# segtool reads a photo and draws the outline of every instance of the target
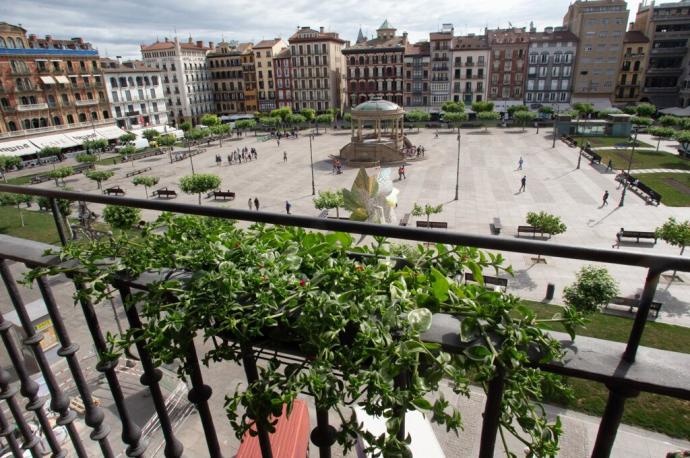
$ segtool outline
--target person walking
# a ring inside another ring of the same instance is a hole
[[[402,165],[400,168],[400,173],[402,177],[402,179],[406,179],[406,176],[405,165]]]
[[[260,203],[258,197],[255,197],[254,200],[254,204],[257,211],[259,211],[260,207]]]
[[[524,192],[526,189],[526,175],[524,175],[521,179],[521,186],[518,192]]]
[[[253,202],[251,197],[249,197],[248,202],[248,206],[249,210],[253,210]]]
[[[609,193],[606,189],[603,195],[602,202],[602,207],[605,206],[609,205],[608,204]]]
[[[289,201],[286,200],[285,204],[286,212],[289,216],[291,214],[290,209],[291,211],[291,206],[292,206]]]
[[[284,151],[283,158],[284,162],[287,162],[287,153],[288,152]]]
[[[522,157],[522,155],[519,159],[518,164],[518,170],[522,170],[523,168],[524,161]]]
[[[611,171],[613,168],[612,160],[610,158],[607,164],[606,172]]]

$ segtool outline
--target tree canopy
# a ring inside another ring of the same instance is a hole
[[[275,117],[280,118],[281,122],[285,123],[292,114],[292,109],[289,107],[283,107],[272,110],[270,113],[270,117]]]
[[[250,129],[254,129],[256,126],[256,121],[252,119],[242,119],[244,120],[239,120],[235,122],[235,126],[236,128],[241,130]]]
[[[185,132],[191,129],[192,127],[192,126],[191,122],[187,121],[185,121],[181,123],[180,122],[179,127],[180,129]]]
[[[44,157],[57,156],[61,153],[61,148],[59,147],[51,146],[47,146],[38,151],[38,156],[40,157]]]
[[[619,294],[618,285],[606,268],[589,265],[582,267],[576,275],[576,281],[572,284],[564,288],[563,298],[565,303],[570,307],[574,307],[578,312],[589,313],[593,312],[610,303],[613,298]]]
[[[148,199],[148,188],[156,185],[159,181],[159,177],[151,176],[140,175],[133,178],[132,183],[136,186],[143,185],[145,189],[146,196]]]
[[[157,140],[158,144],[162,146],[172,146],[176,143],[177,139],[174,134],[164,134],[166,135],[161,135]]]
[[[685,152],[690,153],[690,130],[685,130],[681,131],[677,131],[675,134],[675,138],[679,143]]]
[[[60,167],[50,171],[47,175],[51,178],[55,179],[56,186],[59,186],[58,181],[60,179],[64,182],[64,178],[74,174],[74,169],[69,166],[63,166],[65,167]]]
[[[4,156],[0,155],[0,171],[2,171],[4,181],[7,182],[7,179],[6,175],[9,170],[18,166],[21,165],[22,161],[21,157],[17,156],[10,156],[12,155]]]
[[[134,133],[130,132],[125,132],[127,133],[123,134],[119,137],[119,141],[122,143],[127,143],[132,142],[136,140],[136,136]]]
[[[666,115],[661,117],[658,120],[659,124],[660,124],[665,127],[669,127],[678,126],[680,123],[680,118],[679,118],[675,116]]]
[[[662,226],[656,229],[656,235],[667,243],[673,246],[679,247],[681,248],[680,255],[682,255],[686,246],[690,243],[690,221],[677,221],[674,217],[670,217]]]
[[[305,108],[300,111],[300,114],[305,118],[307,122],[310,122],[314,120],[316,116],[316,114],[315,110],[309,108]]]
[[[198,194],[198,200],[200,206],[201,204],[201,194],[207,192],[217,189],[221,183],[221,179],[219,176],[212,174],[195,174],[182,177],[180,181],[180,189],[187,194]]]
[[[518,111],[513,115],[514,119],[520,123],[524,132],[526,124],[535,120],[537,116],[536,113],[528,111]]]
[[[518,112],[528,112],[529,110],[528,106],[522,105],[510,105],[507,110],[508,114],[512,117]]]
[[[315,198],[313,200],[315,207],[320,210],[329,209],[336,209],[336,217],[340,218],[339,217],[339,207],[344,206],[344,198],[342,190],[336,191],[319,191],[318,196]]]
[[[650,117],[654,115],[656,113],[657,109],[655,105],[648,103],[641,103],[637,105],[636,110],[636,114],[641,117]]]
[[[277,117],[273,117],[267,116],[266,117],[262,117],[258,120],[263,126],[274,127],[278,126],[281,122],[281,118]]]
[[[428,204],[421,205],[415,202],[412,209],[411,214],[414,216],[418,217],[422,216],[426,216],[428,224],[431,215],[441,213],[443,210],[443,205],[441,204],[436,205]]]
[[[97,157],[95,155],[87,153],[81,153],[77,155],[76,154],[75,160],[80,163],[94,163],[97,161]]]
[[[98,189],[101,189],[102,182],[107,180],[113,176],[114,172],[111,171],[95,170],[85,172],[85,176],[90,179],[97,182]]]
[[[328,113],[318,115],[315,119],[316,123],[321,124],[329,124],[333,122],[334,118],[332,114]]]
[[[141,212],[140,208],[109,205],[107,205],[103,210],[103,219],[114,229],[125,230],[129,230],[139,222],[141,217]]]
[[[631,123],[634,125],[639,126],[651,126],[654,122],[652,118],[646,117],[637,116],[633,116],[631,119]]]
[[[564,233],[567,229],[567,226],[562,222],[560,217],[542,211],[540,212],[528,212],[526,219],[527,223],[532,226],[538,228],[541,232],[552,235],[556,235]]]
[[[215,126],[221,123],[221,122],[217,115],[209,113],[207,113],[202,116],[200,120],[200,123],[205,126],[210,127]]]
[[[441,109],[443,112],[452,113],[461,113],[465,111],[465,107],[464,102],[460,101],[456,102],[452,101],[447,101],[442,104]]]
[[[142,136],[148,141],[150,142],[160,136],[160,132],[159,132],[155,129],[147,129],[142,132]]]
[[[472,104],[472,110],[476,112],[477,113],[486,112],[490,112],[494,110],[494,104],[493,102],[485,101],[478,101],[473,103]]]

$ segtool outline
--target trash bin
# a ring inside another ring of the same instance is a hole
[[[554,296],[555,290],[555,285],[551,283],[550,282],[547,286],[545,299],[548,300],[552,300]]]

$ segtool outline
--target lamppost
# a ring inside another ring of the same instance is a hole
[[[628,178],[630,177],[630,173],[637,140],[638,130],[633,126],[634,131],[634,135],[632,148],[628,166],[627,177],[625,177],[625,182],[622,194],[621,195],[621,199],[619,203],[619,207],[624,206],[624,202],[627,189],[629,182]]]
[[[559,103],[557,103],[556,106],[556,115],[554,119],[553,132],[553,139],[552,148],[555,148],[556,140],[556,134],[557,136],[556,129],[556,121],[558,120],[559,112]]]
[[[314,170],[313,160],[312,143],[312,135],[309,135],[310,151],[311,174],[312,194],[313,195],[315,195],[315,191]]]
[[[195,173],[192,157],[191,150],[191,139],[187,139],[188,147],[188,153],[190,161],[192,173],[193,176]]]
[[[460,132],[458,132],[457,141],[457,160],[456,177],[455,196],[454,200],[456,201],[459,200],[459,178],[460,156],[461,140],[461,136]]]

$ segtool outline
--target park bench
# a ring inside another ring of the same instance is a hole
[[[532,238],[536,238],[536,234],[540,234],[543,238],[544,234],[543,230],[536,227],[530,226],[518,226],[517,230],[517,234],[519,237],[521,233],[532,234]]]
[[[635,238],[637,243],[640,243],[640,239],[653,239],[656,245],[658,237],[655,232],[643,231],[627,231],[622,228],[615,236],[620,244],[622,238]]]
[[[569,146],[571,147],[575,147],[576,146],[576,142],[573,138],[568,135],[563,135],[562,137],[561,135],[561,140]]]
[[[91,163],[84,163],[73,167],[74,173],[75,174],[83,173],[84,172],[95,168],[95,164]]]
[[[305,401],[297,399],[293,401],[291,413],[287,415],[286,403],[284,404],[281,416],[270,418],[275,422],[275,432],[270,434],[269,439],[273,456],[283,458],[303,458],[307,456],[309,445],[310,424],[308,408]],[[262,454],[258,436],[254,426],[251,431],[247,431],[243,437],[235,458],[261,458]]]
[[[492,276],[486,275],[482,275],[483,280],[485,285],[494,285],[503,288],[503,292],[507,291],[508,279]],[[474,276],[474,274],[470,272],[464,272],[464,278],[465,282],[473,282],[478,283]]]
[[[589,161],[590,159],[590,164],[597,163],[597,164],[601,164],[602,157],[589,147],[583,149],[582,153]]]
[[[120,195],[124,196],[125,195],[125,191],[119,186],[114,186],[103,190],[103,194],[109,195]]]
[[[31,178],[31,184],[39,184],[50,180],[51,179],[49,176],[45,175],[36,175]]]
[[[447,229],[448,227],[448,223],[446,222],[430,221],[429,222],[425,221],[416,221],[416,227],[420,228],[441,229]]]
[[[400,220],[399,225],[402,226],[406,226],[408,225],[411,214],[410,213],[406,213]]]
[[[640,298],[638,296],[634,298],[627,298],[616,296],[611,300],[609,304],[606,304],[605,309],[607,309],[610,304],[615,305],[620,305],[629,307],[629,312],[633,312],[634,309],[639,307]],[[649,309],[655,311],[655,317],[658,317],[659,312],[663,304],[661,302],[653,301],[652,302]]]
[[[177,193],[173,190],[170,190],[166,187],[157,190],[152,193],[152,196],[160,198],[164,198],[168,199],[175,198],[177,197]]]
[[[637,194],[645,200],[649,204],[659,205],[663,196],[638,179],[626,172],[622,172],[616,176],[616,181],[628,186]]]
[[[213,196],[214,200],[222,199],[223,200],[234,200],[235,198],[235,194],[234,192],[218,190],[219,191],[213,191]]]
[[[147,168],[138,169],[127,173],[126,176],[127,178],[144,173],[151,170],[151,167],[145,167]]]
[[[318,216],[318,218],[327,218],[328,216],[328,209],[324,209]]]
[[[502,224],[500,218],[496,217],[497,218],[493,218],[493,221],[491,225],[492,227],[493,233],[496,235],[500,235],[502,228]]]

